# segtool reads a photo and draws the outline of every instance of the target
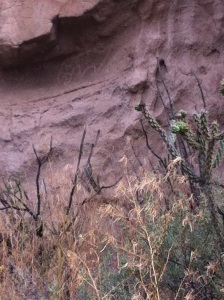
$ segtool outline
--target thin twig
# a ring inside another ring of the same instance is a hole
[[[98,130],[97,133],[95,140],[95,142],[91,144],[90,152],[88,157],[87,162],[84,168],[84,172],[90,184],[96,193],[97,192],[98,192],[100,188],[99,182],[99,178],[96,180],[94,179],[92,169],[91,160],[93,153],[94,148],[96,145],[97,144],[100,132],[100,130]]]
[[[19,183],[15,181],[17,187],[21,197],[18,197],[16,194],[16,193],[11,192],[10,189],[6,183],[5,181],[4,184],[7,192],[7,194],[5,193],[6,196],[10,198],[12,202],[14,197],[23,207],[19,207],[14,205],[11,205],[9,202],[10,200],[0,199],[0,202],[8,209],[13,209],[22,211],[26,211],[34,220],[36,220],[36,216],[35,215],[31,210],[21,198],[22,198],[22,192],[21,187]],[[26,200],[28,199],[27,195],[23,192],[24,195],[26,195]],[[1,210],[3,210],[2,208]]]
[[[152,153],[160,162],[163,166],[166,171],[167,169],[167,167],[163,160],[152,148],[149,143],[148,136],[143,124],[143,122],[141,119],[140,121],[144,135],[145,136],[146,144],[147,147]]]
[[[193,71],[192,74],[195,78],[197,82],[201,95],[201,96],[203,103],[204,108],[206,111],[206,107],[207,107],[205,98],[201,84],[200,80],[199,79],[195,73]]]
[[[37,203],[37,211],[35,216],[36,220],[37,220],[40,214],[41,204],[40,186],[40,177],[41,169],[43,165],[49,158],[51,154],[53,149],[52,146],[52,138],[51,136],[50,147],[50,148],[48,152],[44,158],[42,159],[39,157],[35,148],[33,144],[33,150],[36,157],[37,165],[38,163],[38,168],[36,176],[36,185]]]
[[[25,210],[26,211],[30,214],[35,221],[37,220],[37,217],[25,203],[19,198],[15,195],[13,195],[17,200],[17,201],[23,205]]]
[[[113,187],[117,185],[120,181],[122,178],[121,176],[116,182],[108,186],[104,186],[100,187],[100,191],[95,193],[90,197],[88,198],[84,198],[80,204],[79,202],[79,207],[75,215],[70,222],[65,231],[68,231],[71,227],[75,221],[78,216],[79,213],[82,206],[87,203],[89,202],[96,196],[104,189],[108,189]]]
[[[166,113],[168,122],[170,122],[170,117],[169,112],[166,106],[161,93],[159,87],[157,79],[155,82],[156,82],[157,91],[160,99],[163,105],[165,112]]]
[[[68,206],[67,209],[66,214],[68,215],[70,211],[72,205],[74,193],[76,189],[78,177],[80,165],[81,160],[83,153],[83,147],[86,134],[86,128],[84,128],[84,129],[80,145],[78,160],[76,170],[74,179],[72,188],[70,193]]]
[[[99,138],[100,132],[100,130],[98,130],[96,136],[95,141],[96,142],[92,143],[90,151],[87,162],[87,164],[90,163],[93,153],[93,150],[94,148],[97,144]]]
[[[1,211],[8,209],[12,209],[20,211],[27,211],[26,208],[21,208],[14,206],[10,206],[6,207],[0,208],[0,212]]]
[[[173,101],[169,93],[169,91],[163,78],[160,66],[160,60],[157,56],[157,68],[159,72],[160,78],[162,82],[163,85],[168,97],[169,101],[171,114],[171,118],[173,118],[173,120],[175,116],[174,112]]]

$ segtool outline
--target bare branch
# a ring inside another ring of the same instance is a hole
[[[90,152],[88,158],[86,166],[88,163],[90,163],[91,157],[92,159],[93,151],[93,150],[97,143],[99,138],[100,130],[98,130],[97,133],[95,140],[95,141],[91,146]]]
[[[140,121],[144,135],[145,136],[146,144],[147,147],[151,152],[160,162],[164,168],[166,171],[167,169],[167,167],[163,160],[152,148],[149,144],[148,137],[147,133],[144,127],[143,122],[141,119]]]
[[[99,178],[96,180],[94,179],[92,169],[91,160],[93,153],[94,148],[96,145],[97,144],[100,132],[100,130],[98,130],[97,133],[95,140],[95,141],[91,146],[90,152],[88,157],[87,162],[84,168],[84,172],[86,176],[87,177],[90,184],[96,193],[100,193],[99,190],[100,190],[99,179]]]
[[[166,113],[168,122],[170,122],[171,116],[170,118],[169,112],[167,108],[163,99],[163,97],[160,91],[159,86],[157,80],[155,81],[156,83],[157,91],[159,95],[159,97],[163,105],[165,112]]]
[[[27,201],[28,199],[28,197],[25,191],[22,191],[21,186],[19,182],[15,180],[12,181],[15,183],[18,190],[17,192],[11,191],[9,186],[8,186],[6,182],[4,182],[4,184],[6,189],[5,196],[9,199],[0,199],[1,204],[5,206],[5,208],[0,210],[9,209],[14,209],[20,211],[26,211],[34,220],[38,220],[36,218],[36,216],[32,211],[26,204],[22,199],[22,197],[23,193]],[[16,206],[10,203],[10,200],[13,201],[13,199],[16,199],[18,203],[19,203],[23,206],[22,207]],[[18,191],[19,193],[19,198],[17,195]]]
[[[157,56],[157,69],[159,73],[160,78],[166,92],[168,97],[170,106],[171,118],[175,119],[174,118],[175,116],[174,112],[174,108],[173,101],[169,93],[169,91],[163,78],[160,65],[160,60]]]
[[[95,196],[95,195],[99,194],[99,192],[100,192],[104,189],[108,189],[113,187],[117,185],[120,181],[122,179],[122,175],[116,182],[108,186],[102,186],[100,187],[100,191],[94,195],[89,199],[89,200]]]
[[[80,165],[81,160],[83,153],[83,147],[86,134],[86,128],[84,128],[84,129],[80,145],[78,160],[75,174],[72,188],[70,193],[68,206],[67,209],[66,214],[68,215],[72,205],[74,193],[76,189],[78,177]]]
[[[36,157],[37,165],[38,163],[38,168],[36,176],[36,184],[37,202],[37,211],[35,215],[36,220],[37,220],[40,214],[41,204],[40,186],[40,177],[41,169],[43,165],[49,158],[51,154],[53,149],[52,146],[52,138],[51,136],[50,146],[49,150],[45,157],[41,160],[41,158],[39,157],[35,148],[33,144],[33,150]]]
[[[200,80],[199,79],[195,73],[193,71],[192,74],[195,78],[197,82],[201,95],[201,96],[203,103],[204,108],[206,111],[206,107],[207,107],[205,98],[201,84]]]
[[[96,196],[100,193],[98,192],[97,192],[92,195],[92,196],[88,198],[84,198],[80,204],[79,202],[79,207],[76,212],[72,219],[68,225],[65,231],[68,231],[74,223],[79,214],[80,210],[82,206],[90,201]],[[120,181],[122,178],[121,176],[116,182],[110,185],[106,186],[104,186],[100,187],[100,192],[104,189],[108,189],[113,187],[117,185]]]
[[[26,208],[20,208],[16,206],[8,206],[6,207],[0,208],[0,212],[1,211],[9,209],[12,209],[20,211],[27,211]]]
[[[12,208],[9,206],[7,207],[0,208],[0,211],[6,210]]]

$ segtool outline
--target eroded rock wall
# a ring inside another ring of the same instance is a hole
[[[166,115],[155,84],[157,73],[157,57],[163,62],[162,69],[163,75],[175,105],[175,110],[184,109],[191,113],[203,106],[193,72],[200,78],[211,116],[223,125],[223,100],[218,92],[220,80],[223,76],[224,42],[224,2],[220,0],[176,0],[172,1],[160,0],[88,0],[29,1],[3,0],[0,6],[1,23],[0,28],[0,60],[1,64],[0,83],[0,139],[1,151],[0,162],[2,174],[16,173],[25,170],[29,174],[35,171],[35,159],[32,148],[33,143],[41,154],[48,149],[51,135],[53,138],[54,154],[59,168],[76,160],[83,129],[87,125],[87,136],[84,154],[88,156],[89,146],[94,140],[97,130],[101,130],[98,146],[94,154],[93,161],[98,173],[106,178],[109,175],[116,178],[119,172],[119,160],[125,155],[133,161],[129,168],[149,165],[149,154],[146,148],[139,120],[141,116],[134,109],[135,104],[144,101],[162,124],[166,124]],[[163,152],[158,136],[149,129],[150,140],[156,151]],[[168,105],[168,97],[164,94],[165,101]]]

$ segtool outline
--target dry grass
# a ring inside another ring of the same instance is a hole
[[[44,226],[43,237],[37,237],[36,230],[41,224],[36,222],[24,212],[9,210],[1,212],[0,259],[0,300],[16,299],[53,299],[57,300],[72,299],[95,299],[99,300],[126,299],[138,300],[145,299],[159,300],[172,299],[222,299],[223,287],[223,271],[222,250],[218,247],[216,237],[211,225],[205,202],[193,211],[190,208],[191,199],[186,178],[179,176],[171,164],[169,171],[169,176],[174,188],[172,192],[164,179],[160,175],[146,174],[140,182],[134,177],[127,177],[115,188],[111,192],[114,198],[107,202],[102,195],[93,197],[90,201],[80,207],[79,201],[90,195],[80,183],[77,190],[76,197],[71,216],[66,215],[66,206],[72,181],[68,175],[68,166],[58,174],[54,172],[49,168],[46,175],[46,185],[49,190],[42,190],[42,202],[41,220]],[[75,215],[75,220],[68,230],[68,225]]]

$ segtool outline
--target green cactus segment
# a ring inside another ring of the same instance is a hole
[[[212,122],[212,123],[210,127],[210,138],[214,138],[215,139],[217,135],[219,130],[219,126],[217,122],[216,121]]]
[[[209,139],[209,132],[208,117],[208,113],[206,112],[202,112],[199,119],[200,121],[199,126],[199,130],[201,134],[202,137],[203,135],[204,140]]]
[[[213,168],[215,168],[219,166],[223,160],[224,154],[224,140],[221,140],[220,143],[216,157],[213,164]]]
[[[186,133],[187,134],[182,135],[183,139],[187,142],[187,144],[193,148],[195,150],[200,151],[202,147],[199,141],[198,140],[197,136],[190,130]]]
[[[183,134],[187,133],[189,129],[189,125],[185,122],[183,121],[179,121],[177,122],[173,125],[171,129],[172,131],[172,133],[178,134],[176,133]]]
[[[220,92],[224,97],[224,80],[223,78],[220,84]]]
[[[182,138],[186,141],[189,146],[196,150],[200,150],[201,148],[201,146],[199,142],[198,143],[198,138],[196,134],[192,132],[192,131],[186,120],[187,113],[185,111],[181,110],[176,114],[176,121],[171,128],[172,132],[175,134],[181,134]],[[198,118],[198,122],[200,123],[200,119],[196,114],[195,116],[197,120]]]
[[[224,132],[220,132],[222,133],[216,135],[215,139],[216,141],[219,140],[223,140],[224,138]]]
[[[207,152],[205,164],[205,168],[207,176],[206,180],[207,180],[208,182],[211,177],[212,176],[213,160],[214,151],[215,141],[213,138],[212,140],[208,142]]]

